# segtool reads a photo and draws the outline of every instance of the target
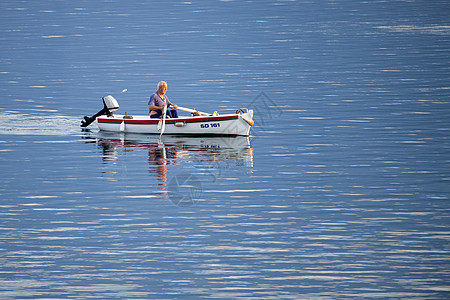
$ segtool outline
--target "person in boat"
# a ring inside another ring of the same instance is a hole
[[[163,114],[163,110],[166,105],[170,108],[174,109],[167,109],[166,117],[174,118],[178,117],[176,109],[178,106],[170,102],[166,94],[167,88],[167,83],[164,81],[160,81],[157,86],[157,90],[150,98],[148,103],[149,113],[151,118],[160,118]]]

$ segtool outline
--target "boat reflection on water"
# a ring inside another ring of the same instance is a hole
[[[251,173],[253,166],[253,150],[248,137],[193,137],[163,136],[160,140],[158,136],[122,133],[99,132],[95,142],[103,150],[103,160],[105,164],[117,164],[128,152],[141,151],[148,151],[148,159],[149,171],[157,180],[157,191],[151,192],[165,197],[169,197],[171,201],[180,206],[192,205],[195,200],[200,198],[202,186],[215,182],[224,175],[225,170],[239,172],[238,178],[243,173]],[[131,162],[127,159],[130,164],[139,164],[139,160]],[[233,176],[227,173],[228,178]]]

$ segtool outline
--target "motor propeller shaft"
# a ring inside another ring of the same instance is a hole
[[[120,107],[117,101],[113,96],[109,95],[102,98],[102,100],[104,105],[103,109],[98,112],[94,115],[92,117],[84,116],[84,118],[81,122],[81,127],[86,127],[96,120],[96,118],[102,115],[106,115],[111,116],[113,112],[118,111],[116,110]]]

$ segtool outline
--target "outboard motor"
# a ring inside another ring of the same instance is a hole
[[[119,106],[118,102],[117,101],[113,96],[109,95],[102,98],[102,100],[104,105],[103,109],[91,117],[85,116],[84,115],[84,119],[81,122],[81,127],[86,127],[96,120],[97,117],[103,115],[112,116],[112,113],[118,110]]]

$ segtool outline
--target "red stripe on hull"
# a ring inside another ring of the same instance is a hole
[[[233,116],[202,117],[186,118],[166,119],[166,124],[181,122],[192,123],[204,122],[219,121],[224,121],[237,119],[239,115],[231,115]],[[97,121],[103,123],[115,123],[119,124],[124,121],[126,125],[127,124],[158,124],[160,119],[141,120],[127,119],[103,118],[98,118]]]

